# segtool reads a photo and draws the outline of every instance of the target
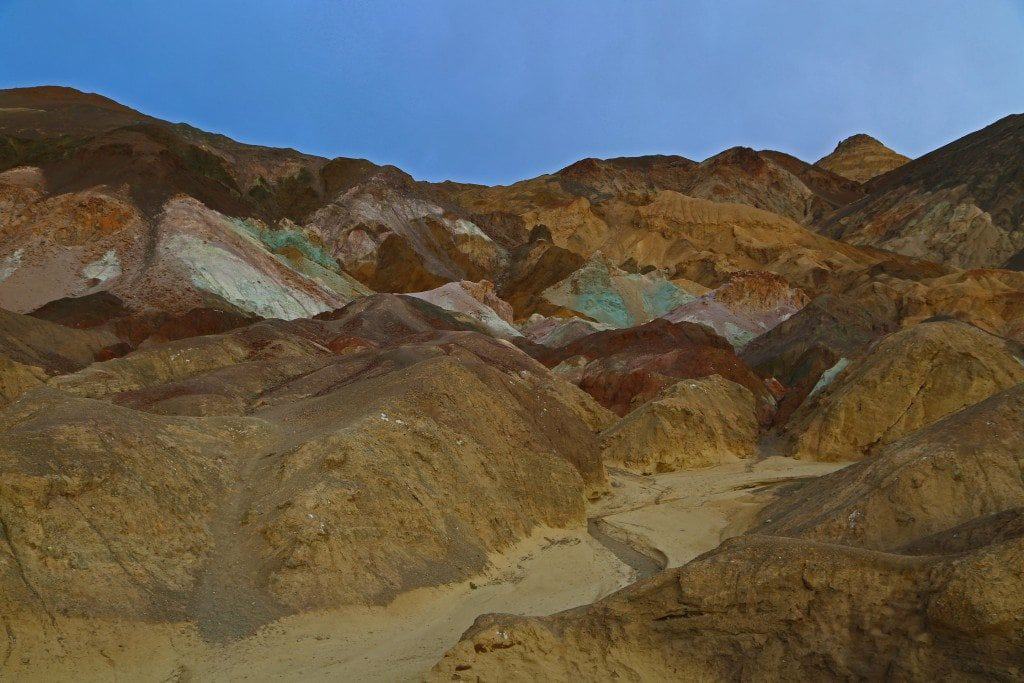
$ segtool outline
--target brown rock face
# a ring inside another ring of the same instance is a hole
[[[192,619],[210,639],[241,635],[282,614],[329,605],[383,603],[405,590],[462,579],[483,569],[488,553],[508,546],[540,525],[571,526],[583,523],[585,500],[607,488],[595,432],[609,420],[590,398],[508,344],[459,327],[446,312],[419,300],[378,295],[319,319],[260,322],[222,334],[147,345],[130,354],[54,378],[43,388],[34,370],[4,364],[0,381],[5,400],[15,384],[20,397],[0,412],[0,507],[5,543],[0,551],[0,614],[27,616],[50,613],[163,620]],[[46,350],[32,341],[31,330],[56,327],[53,323],[14,315],[28,331],[21,359]],[[94,332],[60,328],[71,340]]]
[[[909,158],[890,149],[874,138],[865,134],[856,134],[839,142],[835,150],[815,163],[818,167],[860,183],[864,183],[873,178],[888,172],[909,162]]]
[[[882,550],[894,550],[908,543],[980,518],[1024,506],[1024,481],[1019,474],[1024,463],[1024,384],[1020,384],[946,417],[880,449],[876,457],[802,485],[799,491],[766,508],[762,514],[763,524],[755,532],[759,533],[804,537]]]
[[[746,388],[715,375],[699,380],[681,380],[664,389],[658,397],[642,405],[601,433],[602,452],[605,462],[646,474],[696,468],[752,456],[756,448],[758,429],[754,396]]]
[[[1001,339],[963,323],[939,321],[923,323],[890,335],[871,348],[865,356],[849,364],[838,363],[834,372],[822,376],[817,389],[791,418],[787,428],[794,455],[801,458],[825,460],[847,460],[858,459],[914,430],[932,423],[945,416],[1024,380],[1024,365],[1015,354],[1020,352]]]

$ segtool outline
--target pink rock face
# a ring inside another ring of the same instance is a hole
[[[496,294],[494,284],[488,280],[482,280],[478,282],[473,282],[464,280],[454,284],[459,286],[479,302],[489,307],[501,318],[509,323],[513,323],[513,311],[512,306],[503,300]]]
[[[745,271],[735,274],[728,282],[694,301],[681,305],[663,317],[674,322],[695,322],[709,326],[728,340],[735,348],[740,349],[753,339],[776,326],[803,308],[809,299],[802,290],[791,287],[782,277],[766,272]]]
[[[596,332],[614,329],[608,325],[575,317],[568,318],[552,317],[546,317],[536,313],[519,329],[529,341],[551,348],[559,348]]]
[[[428,302],[450,311],[466,315],[482,324],[485,329],[496,336],[508,339],[521,336],[519,331],[511,324],[513,317],[512,307],[495,294],[493,284],[485,279],[478,282],[462,281],[449,283],[428,291],[415,293],[408,295]]]

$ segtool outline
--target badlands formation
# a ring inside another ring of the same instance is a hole
[[[98,95],[45,86],[0,93],[0,680],[851,680],[1018,680],[1024,676],[1024,432],[1024,116],[1010,116],[913,161],[860,133],[814,164],[777,151],[731,148],[700,162],[673,155],[589,160],[507,186],[420,182],[396,167],[249,145],[145,115]]]

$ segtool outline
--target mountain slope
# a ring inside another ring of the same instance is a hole
[[[1024,115],[1011,115],[870,181],[866,197],[837,211],[822,227],[823,234],[858,245],[869,245],[962,268],[999,267],[1014,259],[1024,247]]]

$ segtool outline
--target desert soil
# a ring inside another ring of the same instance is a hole
[[[776,457],[756,462],[732,463],[698,470],[643,476],[612,469],[612,493],[591,506],[587,529],[538,529],[530,538],[493,557],[488,571],[468,582],[407,592],[385,607],[344,608],[302,614],[277,620],[248,637],[228,642],[206,641],[193,625],[151,624],[60,618],[61,642],[18,642],[8,649],[9,663],[22,680],[70,681],[77,680],[187,681],[224,680],[326,680],[395,681],[418,680],[481,614],[495,612],[542,616],[592,602],[658,570],[683,564],[745,530],[756,513],[789,481],[821,475],[839,469],[843,464],[807,462]]]

